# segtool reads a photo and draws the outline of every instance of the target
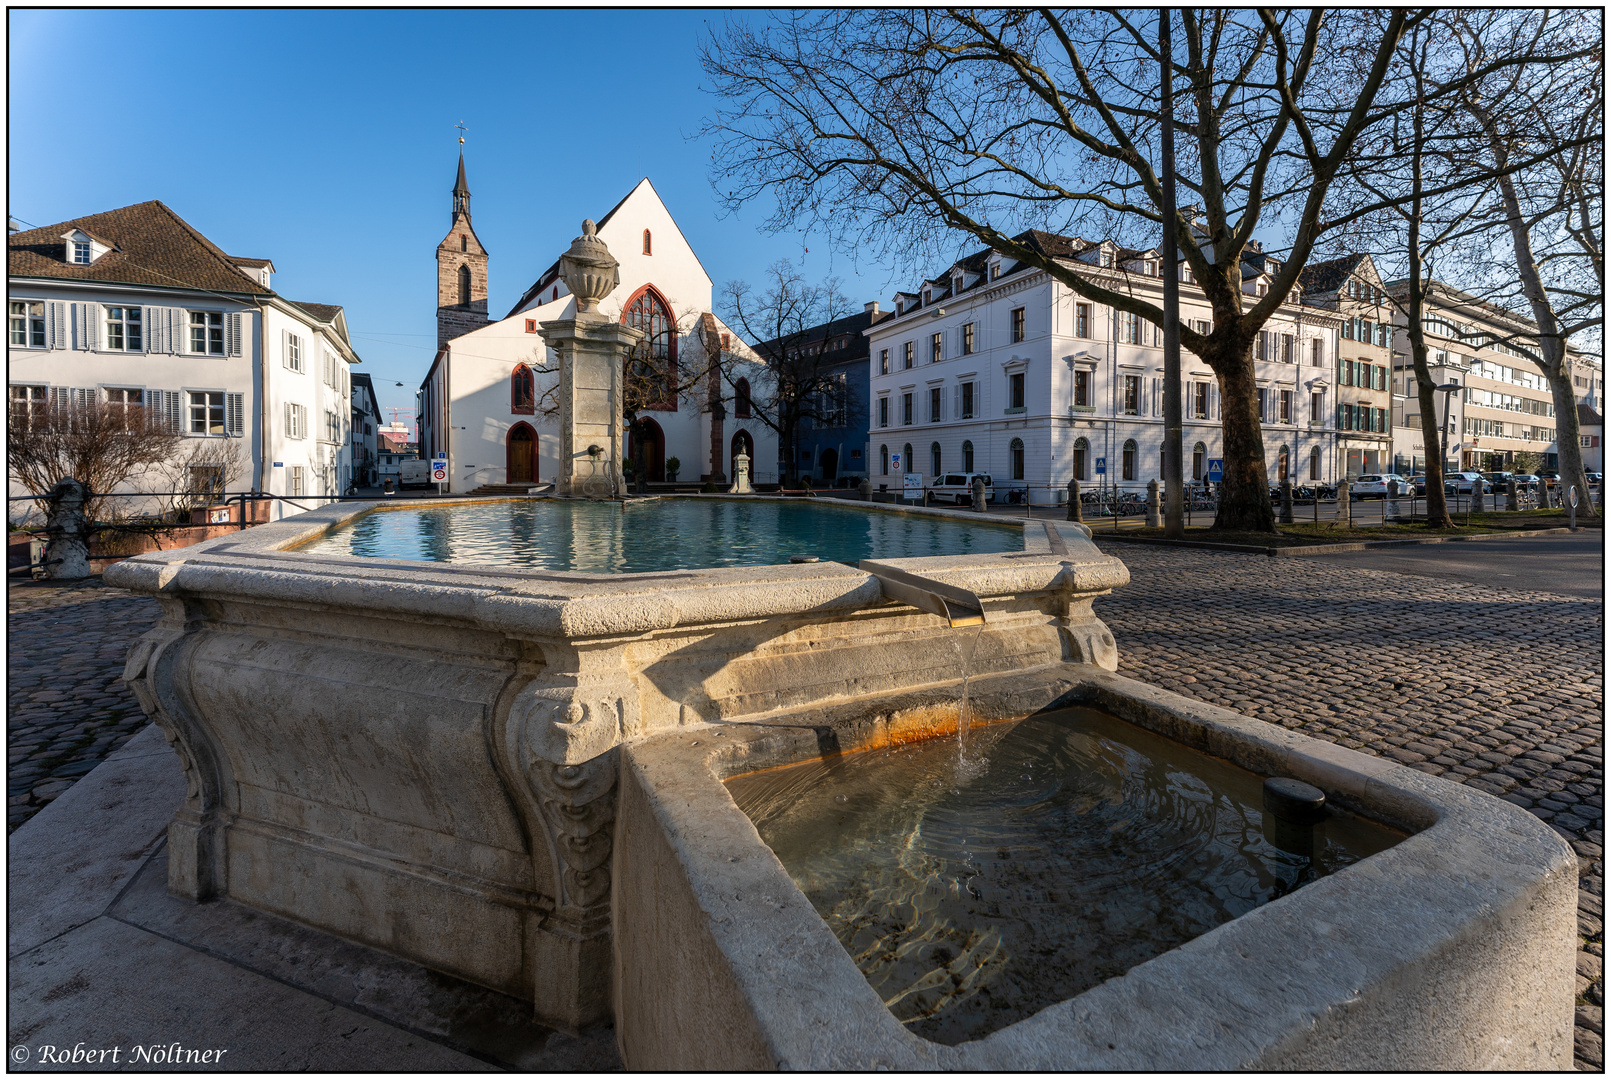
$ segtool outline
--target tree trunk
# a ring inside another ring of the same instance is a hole
[[[1276,533],[1275,515],[1270,501],[1254,365],[1251,355],[1251,341],[1238,344],[1233,338],[1225,350],[1230,356],[1202,357],[1216,373],[1220,388],[1224,467],[1223,483],[1213,530]]]
[[[1421,411],[1421,428],[1426,456],[1426,480],[1427,526],[1432,529],[1447,529],[1455,527],[1448,513],[1445,491],[1441,436],[1447,420],[1446,416],[1440,421],[1435,410],[1435,385],[1429,371],[1424,344],[1412,344],[1412,356],[1416,378],[1417,396]],[[1445,410],[1452,408],[1452,402],[1445,401]]]

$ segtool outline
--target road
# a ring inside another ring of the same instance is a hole
[[[1584,529],[1579,533],[1380,548],[1297,557],[1472,584],[1591,599],[1603,597],[1603,529]]]

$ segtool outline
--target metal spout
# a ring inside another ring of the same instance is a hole
[[[986,621],[982,603],[976,595],[966,590],[892,568],[863,561],[857,567],[877,579],[885,595],[890,598],[944,618],[952,628],[983,625]]]

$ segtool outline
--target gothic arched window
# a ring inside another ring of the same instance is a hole
[[[643,232],[643,255],[652,255],[652,238],[650,230],[646,229]]]
[[[471,302],[471,273],[468,265],[461,265],[458,274],[458,285],[459,297],[458,304],[468,306]]]
[[[963,443],[962,448],[963,466],[963,471],[971,474],[974,470],[974,447],[972,442],[969,440]]]
[[[942,471],[942,451],[939,443],[937,442],[931,444],[931,475],[938,476]]]
[[[643,338],[628,361],[627,374],[627,394],[647,408],[674,410],[676,406],[677,376],[676,367],[676,326],[664,301],[652,287],[644,286],[623,311],[622,322],[643,332]]]
[[[521,364],[515,367],[511,379],[511,413],[533,415],[535,399],[533,372],[528,366]]]
[[[735,383],[735,403],[734,412],[735,418],[750,418],[752,411],[751,389],[747,379],[741,378]]]

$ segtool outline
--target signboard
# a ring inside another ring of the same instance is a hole
[[[281,461],[274,461],[272,464],[274,468],[283,468],[285,464]]]
[[[890,470],[896,474],[901,474],[902,464],[902,454],[898,452],[890,454]]]
[[[923,479],[922,474],[907,473],[903,475],[904,497],[917,499],[921,499],[923,495]]]
[[[230,518],[230,511],[228,507],[224,507],[209,508],[209,523],[216,524],[229,522]]]
[[[1105,457],[1097,457],[1095,460],[1094,470],[1096,474],[1102,475],[1106,473],[1106,461]]]
[[[439,483],[447,482],[447,469],[445,461],[439,459],[433,461],[432,472],[432,482]]]
[[[1224,463],[1223,459],[1208,459],[1205,477],[1206,481],[1212,483],[1219,483],[1223,482],[1223,473]]]

